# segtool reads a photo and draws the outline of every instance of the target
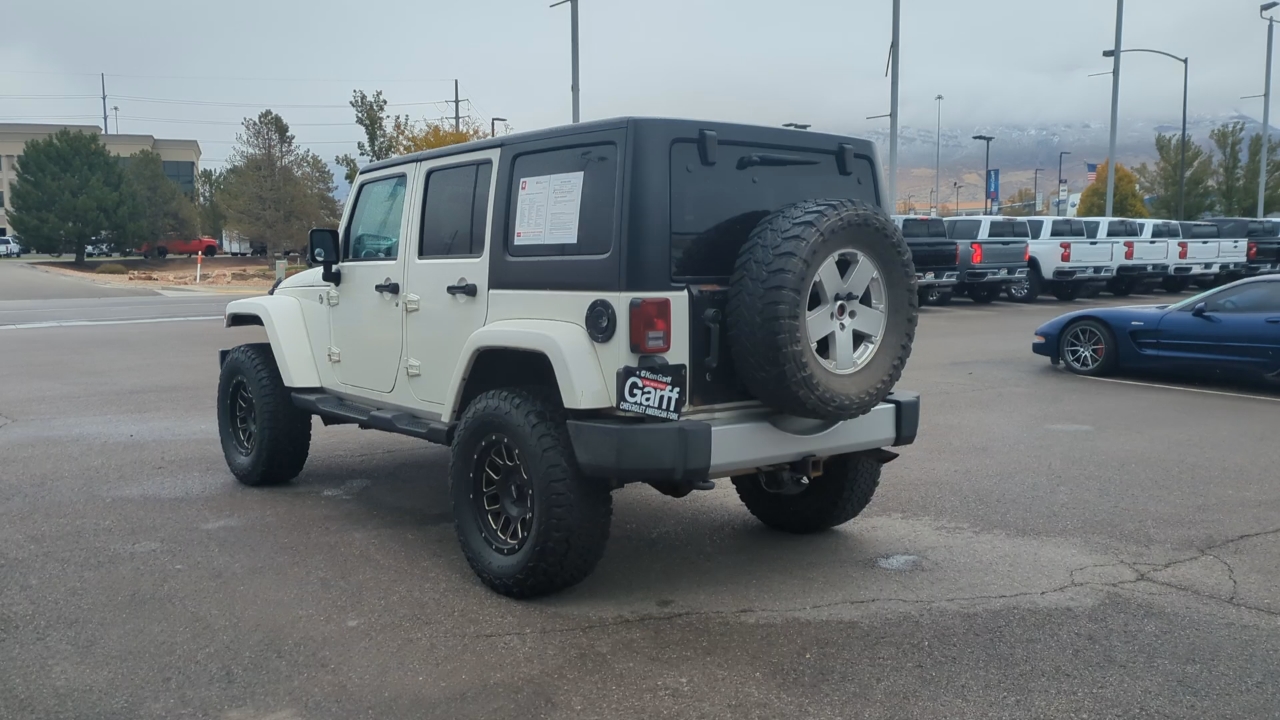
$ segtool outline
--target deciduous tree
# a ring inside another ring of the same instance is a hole
[[[354,90],[350,104],[355,112],[355,121],[365,132],[366,140],[357,143],[358,154],[371,162],[386,159],[396,154],[396,143],[392,133],[394,128],[407,119],[390,116],[386,111],[388,103],[381,90],[375,91],[371,98],[363,90]],[[358,160],[349,153],[335,158],[335,162],[346,169],[346,182],[353,183],[360,166]]]
[[[1117,217],[1136,218],[1147,218],[1148,213],[1139,190],[1137,176],[1122,165],[1117,163],[1116,168],[1117,175],[1114,187],[1113,215]],[[1105,215],[1107,177],[1110,163],[1106,162],[1098,166],[1096,180],[1082,192],[1076,215],[1084,217]]]
[[[1214,202],[1213,178],[1215,170],[1212,155],[1188,137],[1187,144],[1184,218],[1178,216],[1179,200],[1180,134],[1156,134],[1155,143],[1158,159],[1152,167],[1143,162],[1135,170],[1142,193],[1152,197],[1152,212],[1154,216],[1162,218],[1191,220],[1199,218],[1212,209]]]
[[[1000,204],[1000,214],[1011,216],[1031,216],[1038,210],[1035,206],[1035,193],[1033,189],[1024,187],[1018,190],[1009,198]]]
[[[1257,200],[1260,160],[1262,138],[1261,133],[1256,133],[1249,140],[1246,158],[1242,168],[1241,199],[1241,211],[1237,214],[1245,216],[1255,216],[1257,212]],[[1268,171],[1264,204],[1264,215],[1280,210],[1280,156],[1280,139],[1274,139],[1269,142]]]
[[[118,160],[108,152],[97,136],[63,129],[46,138],[26,142],[11,193],[12,212],[9,216],[15,232],[37,252],[75,252],[76,263],[84,263],[85,245],[103,232],[120,228],[123,224],[122,172]]]
[[[1217,211],[1228,216],[1244,215],[1246,200],[1243,185],[1242,158],[1244,127],[1243,122],[1233,122],[1215,128],[1210,133],[1210,138],[1217,150],[1218,160],[1214,167],[1213,180],[1215,191],[1215,202]]]

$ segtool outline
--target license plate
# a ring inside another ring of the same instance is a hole
[[[999,276],[1007,276],[1008,274],[1008,269],[1006,268],[1000,268],[998,272]]]
[[[667,420],[677,420],[685,404],[687,388],[687,366],[682,364],[647,367],[624,367],[617,371],[617,409],[624,411]]]
[[[926,280],[931,280],[935,279],[935,273],[933,272],[926,272],[924,276]]]

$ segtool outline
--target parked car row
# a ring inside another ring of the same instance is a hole
[[[1033,302],[1045,292],[1065,301],[1094,296],[1104,290],[1120,297],[1158,286],[1169,292],[1181,292],[1194,284],[1205,289],[1246,277],[1280,272],[1280,221],[1245,218],[1219,218],[1182,222],[1158,219],[974,216],[944,218],[898,215],[892,217],[912,250],[922,304],[947,304],[954,295],[968,296],[977,303],[990,303],[1002,294],[1017,302]]]

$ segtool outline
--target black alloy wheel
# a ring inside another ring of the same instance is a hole
[[[505,435],[495,433],[488,436],[482,442],[475,456],[472,477],[474,485],[472,496],[480,527],[485,540],[493,550],[506,555],[514,554],[523,547],[531,532],[534,520],[535,500],[533,485],[517,448]]]

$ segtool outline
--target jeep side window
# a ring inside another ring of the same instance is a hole
[[[404,174],[365,182],[359,186],[354,206],[344,239],[344,261],[394,259],[398,257],[398,248],[402,225],[407,180]]]
[[[484,162],[431,170],[427,176],[418,258],[457,256],[479,257],[483,252],[484,246],[492,164]]]
[[[615,232],[619,165],[617,145],[610,143],[563,148],[526,153],[516,156],[512,166],[505,238],[507,252],[511,257],[607,255],[612,248]],[[516,244],[515,225],[522,181],[530,178],[578,172],[583,173],[579,206],[577,235],[574,242]]]
[[[958,220],[950,223],[948,227],[949,235],[952,239],[963,240],[977,240],[982,221],[974,220]]]

